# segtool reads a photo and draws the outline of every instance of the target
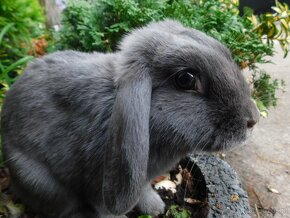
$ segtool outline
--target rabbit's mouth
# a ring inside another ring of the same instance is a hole
[[[240,130],[236,132],[231,132],[231,131],[226,133],[219,130],[220,129],[215,129],[217,130],[212,134],[212,137],[208,140],[206,144],[202,150],[209,152],[213,152],[230,150],[234,148],[239,147],[243,145],[247,142],[247,140],[251,135],[252,130]]]
[[[237,136],[232,135],[232,137],[224,137],[224,138],[221,136],[215,138],[214,142],[211,147],[211,151],[225,151],[230,150],[234,148],[242,146],[246,143],[248,136],[248,132],[245,133]]]

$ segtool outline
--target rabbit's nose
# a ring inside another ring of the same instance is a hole
[[[249,129],[254,127],[254,125],[258,122],[252,119],[251,119],[247,121],[247,128],[249,128]]]
[[[249,113],[246,119],[247,123],[247,128],[249,129],[253,128],[258,121],[259,121],[260,113],[258,108],[256,102],[251,99],[248,109],[249,109]]]

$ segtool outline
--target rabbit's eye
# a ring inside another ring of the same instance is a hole
[[[199,77],[195,74],[189,71],[182,71],[178,73],[175,79],[176,85],[180,88],[184,90],[193,90],[198,91],[199,88],[198,87],[200,84]]]

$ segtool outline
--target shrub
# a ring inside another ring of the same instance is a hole
[[[260,15],[261,16],[256,16],[252,14],[251,10],[247,9],[246,11],[250,16],[249,18],[255,26],[254,31],[258,33],[260,37],[264,37],[267,39],[267,43],[269,44],[273,44],[274,39],[275,40],[279,42],[282,49],[284,53],[284,57],[286,57],[288,53],[289,49],[290,39],[290,12],[289,7],[286,3],[282,4],[280,3],[276,0],[275,3],[276,6],[273,6],[272,9],[275,13],[268,13]]]
[[[278,99],[276,95],[276,91],[279,90],[283,90],[285,86],[285,84],[283,80],[274,79],[274,81],[269,74],[262,70],[256,69],[255,69],[252,75],[252,80],[251,82],[253,86],[253,91],[252,95],[254,99],[256,102],[261,114],[263,117],[267,117],[268,113],[268,109],[271,105],[275,107],[277,104]]]
[[[31,38],[39,35],[39,26],[44,20],[42,9],[39,4],[37,0],[1,0],[0,9],[0,27],[1,31],[6,25],[12,25],[9,30],[3,38],[2,47],[9,56],[9,58],[13,58],[16,55],[15,59],[26,55],[31,48]]]
[[[230,49],[234,58],[234,59],[241,68],[254,67],[256,63],[262,63],[267,62],[266,56],[273,54],[273,47],[268,45],[264,44],[258,34],[252,31],[254,27],[250,21],[246,18],[239,17],[234,11],[227,9],[223,3],[210,0],[202,4],[196,6],[195,13],[196,18],[192,21],[194,22],[192,26],[195,28],[205,32],[210,35],[227,45]]]
[[[82,51],[112,51],[116,49],[118,43],[123,35],[135,28],[154,20],[161,20],[167,18],[172,18],[181,21],[184,25],[198,29],[212,36],[227,45],[230,49],[236,62],[242,69],[248,67],[254,69],[256,63],[262,63],[267,62],[266,56],[273,55],[273,45],[263,43],[261,36],[256,30],[252,22],[246,17],[240,17],[237,13],[237,3],[230,3],[233,1],[225,0],[216,1],[214,0],[201,1],[169,0],[160,1],[144,0],[101,0],[97,1],[89,0],[67,0],[67,7],[63,13],[62,26],[60,33],[59,47],[62,49],[74,49]],[[268,82],[270,90],[274,95],[268,95],[259,101],[267,108],[273,105],[276,100],[272,99],[275,95],[275,91],[279,86],[272,88]],[[254,86],[255,91],[253,93],[261,93],[267,86],[262,91],[259,86]]]
[[[222,2],[211,0],[205,1],[201,3],[193,3],[189,1],[180,0],[164,1],[153,1],[149,0],[143,1],[139,0],[111,0],[105,1],[71,0],[67,2],[67,7],[63,15],[60,45],[61,49],[75,49],[83,51],[110,51],[115,50],[118,42],[123,35],[133,29],[153,20],[160,20],[169,17],[180,21],[187,26],[198,29],[216,38],[226,44],[232,51],[234,57],[239,66],[244,67],[251,66],[255,63],[264,62],[267,55],[272,55],[273,48],[264,44],[258,34],[252,31],[254,27],[248,19],[239,17],[234,10],[227,10],[226,5]]]
[[[42,10],[37,0],[1,0],[0,9],[0,79],[0,107],[1,107],[3,98],[5,93],[18,75],[25,64],[33,58],[28,54],[35,55],[32,44],[32,38],[40,34],[39,25],[44,21],[44,17],[42,13]]]
[[[9,57],[8,53],[5,52],[5,44],[3,43],[3,39],[9,30],[14,24],[12,23],[5,26],[0,33],[0,48],[2,49],[4,47],[3,51],[1,50],[0,53],[1,58],[0,63],[0,108],[2,104],[2,103],[5,93],[9,88],[10,86],[14,81],[16,75],[11,73],[17,71],[18,67],[22,66],[28,61],[32,59],[32,56],[27,56],[23,57],[18,60],[14,61],[14,57],[13,59]]]
[[[111,51],[116,49],[116,46],[122,35],[128,32],[133,28],[140,26],[152,20],[159,20],[163,18],[161,7],[163,6],[161,1],[152,1],[116,0],[108,0],[110,1],[103,0],[90,2],[86,0],[71,0],[67,2],[67,7],[63,13],[62,25],[63,27],[60,33],[60,49],[75,49],[83,51]]]

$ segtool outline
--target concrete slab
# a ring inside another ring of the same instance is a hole
[[[278,92],[279,100],[277,107],[271,109],[268,118],[261,118],[259,123],[254,130],[252,136],[246,145],[227,153],[226,159],[236,170],[249,194],[253,211],[252,216],[264,218],[270,217],[285,218],[290,217],[290,55],[285,59],[283,59],[283,54],[278,44],[275,46],[277,53],[271,58],[272,64],[264,64],[259,66],[273,76],[273,78],[283,79],[286,83],[285,93]],[[279,194],[271,192],[272,191],[278,190]]]

